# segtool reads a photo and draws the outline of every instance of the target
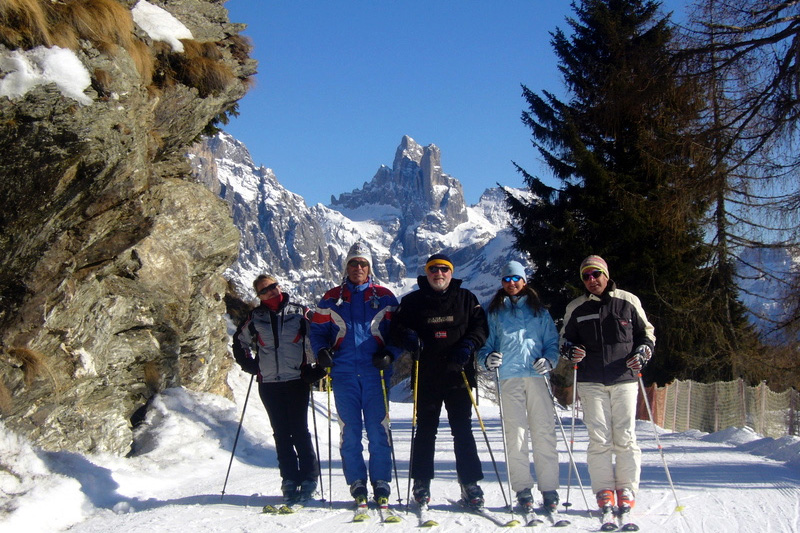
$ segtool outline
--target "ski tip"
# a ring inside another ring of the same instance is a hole
[[[515,527],[520,525],[520,522],[514,518],[503,525],[503,527]]]
[[[386,517],[386,519],[382,522],[387,523],[398,523],[402,521],[400,517],[393,515]]]
[[[675,509],[675,512],[682,512],[685,510],[685,506],[681,505],[677,505]]]
[[[435,527],[439,526],[439,523],[433,520],[427,520],[420,525],[420,527],[426,528]]]

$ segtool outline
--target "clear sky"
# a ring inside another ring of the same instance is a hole
[[[521,83],[535,91],[546,90],[561,94],[563,89],[549,35],[557,26],[570,33],[564,17],[573,15],[567,0],[439,0],[350,0],[346,1],[230,0],[225,4],[231,21],[248,24],[244,34],[253,41],[252,56],[260,62],[255,85],[239,103],[240,115],[223,128],[246,144],[256,164],[272,168],[281,183],[311,204],[330,202],[330,196],[358,188],[371,179],[381,164],[390,166],[403,134],[423,145],[435,144],[441,149],[443,170],[462,182],[467,203],[474,204],[484,190],[498,183],[519,188],[524,184],[511,161],[537,175],[548,176],[530,142],[530,132],[519,119],[526,106],[521,94]]]

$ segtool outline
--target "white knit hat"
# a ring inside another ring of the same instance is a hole
[[[372,256],[371,252],[365,243],[361,241],[358,241],[352,245],[348,253],[344,262],[344,276],[347,277],[347,265],[351,259],[358,258],[365,260],[369,263],[370,275],[372,276],[373,272],[372,263]]]

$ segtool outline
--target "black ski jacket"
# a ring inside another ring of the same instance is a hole
[[[413,330],[418,334],[423,346],[419,362],[419,379],[420,387],[465,387],[461,373],[447,368],[452,361],[452,350],[462,342],[467,341],[471,343],[473,351],[464,369],[471,387],[476,387],[474,354],[485,342],[488,335],[488,325],[486,315],[475,295],[467,289],[461,288],[462,279],[452,279],[447,290],[439,292],[432,289],[426,276],[418,276],[419,289],[404,296],[392,322],[392,342],[402,346],[406,330]]]
[[[573,300],[567,306],[561,332],[562,342],[584,345],[587,355],[578,366],[578,381],[600,383],[607,385],[626,382],[636,381],[639,376],[626,366],[625,360],[639,345],[648,345],[654,352],[655,344],[654,328],[647,318],[638,297],[629,292],[618,289],[613,281],[609,280],[607,288],[600,297],[588,293]]]

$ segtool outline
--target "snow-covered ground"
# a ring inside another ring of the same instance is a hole
[[[293,515],[274,516],[260,513],[265,503],[278,504],[280,482],[268,418],[253,387],[224,497],[221,493],[250,377],[236,370],[228,377],[237,398],[235,403],[218,396],[171,388],[157,397],[139,441],[141,453],[132,458],[37,451],[0,425],[0,462],[11,471],[0,470],[0,532],[72,531],[81,533],[168,532],[214,532],[310,530],[328,533],[385,528],[400,532],[418,529],[416,515],[401,513],[404,520],[398,524],[379,524],[375,515],[369,524],[351,524],[351,504],[337,452],[338,429],[334,415],[331,433],[333,437],[332,492],[329,488],[327,393],[315,393],[316,420],[324,477],[324,499]],[[800,532],[800,438],[762,439],[748,429],[730,429],[709,435],[699,432],[659,433],[678,499],[669,486],[651,423],[639,422],[637,428],[643,452],[642,484],[634,514],[643,531],[675,532]],[[459,498],[449,431],[444,420],[437,443],[437,476],[432,485],[431,517],[439,522],[438,531],[476,531],[496,528],[487,519],[456,510],[447,500]],[[585,464],[586,432],[578,417],[575,436],[575,453],[585,491],[579,491],[573,474],[570,493],[572,525],[557,531],[598,531],[599,525]],[[391,415],[402,499],[406,496],[412,406],[402,385],[392,390]],[[509,518],[481,430],[475,423],[476,436],[484,464],[487,507]],[[484,396],[478,404],[503,480],[505,476],[498,409]],[[562,502],[566,499],[568,458],[564,441],[560,437]],[[558,412],[568,434],[571,411]],[[590,518],[584,498],[593,512]]]

